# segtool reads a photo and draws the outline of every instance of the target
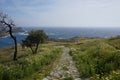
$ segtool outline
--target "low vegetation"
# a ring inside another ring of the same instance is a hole
[[[33,53],[32,55],[29,49],[28,50],[26,49],[24,50],[24,54],[25,52],[28,54],[24,55],[21,50],[20,52],[19,50],[19,54],[21,52],[22,55],[19,55],[19,57],[17,61],[12,61],[11,59],[7,59],[9,60],[4,62],[4,58],[2,61],[3,63],[0,64],[0,80],[19,80],[17,79],[21,80],[19,79],[23,80],[23,78],[27,78],[29,76],[30,76],[35,73],[39,71],[39,79],[41,79],[46,75],[49,73],[49,69],[48,71],[45,70],[46,68],[51,69],[47,67],[50,65],[52,65],[52,61],[53,63],[55,59],[58,58],[61,52],[61,49],[55,48],[53,45],[49,44],[44,44],[40,46],[39,45],[38,53],[33,55]],[[13,52],[13,50],[10,51]],[[19,49],[20,51],[20,46]],[[28,79],[24,79],[26,80]]]
[[[120,36],[116,36],[118,37],[113,37],[107,40],[107,43],[113,46],[117,49],[120,50]]]
[[[23,49],[19,44],[18,49],[18,59],[17,61],[13,61],[11,57],[14,54],[10,54],[14,52],[14,48],[11,47],[9,48],[0,49],[0,52],[2,52],[2,54],[0,54],[0,80],[37,80],[37,79],[41,80],[49,74],[53,67],[52,66],[53,62],[57,59],[58,59],[61,53],[62,53],[60,48],[56,48],[55,46],[63,46],[63,45],[70,48],[70,54],[75,62],[79,72],[80,72],[80,77],[83,78],[88,78],[91,80],[119,80],[120,78],[120,38],[118,35],[117,37],[113,37],[108,39],[92,38],[77,38],[69,42],[51,42],[44,44],[39,45],[37,52],[37,54],[32,54],[30,49],[29,48]],[[67,80],[73,80],[72,77],[68,77],[64,79]],[[64,69],[66,70],[67,69],[63,67],[63,69]]]
[[[120,38],[118,37],[114,38],[112,38],[104,40],[105,39],[97,39],[81,40],[80,42],[73,44],[70,46],[71,49],[70,54],[74,57],[72,58],[76,61],[76,65],[80,73],[80,76],[83,78],[91,78],[91,80],[119,80],[120,78],[120,49]]]

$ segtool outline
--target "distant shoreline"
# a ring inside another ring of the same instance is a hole
[[[13,33],[24,32],[26,31],[22,29],[24,28],[19,27],[15,27],[14,29],[13,27]],[[9,36],[9,33],[5,31],[0,31],[0,38],[3,37]]]
[[[60,39],[50,38],[45,42],[76,42],[76,43],[81,41],[79,40],[83,40],[96,39],[113,39],[120,38],[120,36],[114,36],[110,38],[106,38],[94,37],[78,37],[77,36],[67,39]],[[11,47],[15,44],[3,47],[0,47],[0,49],[10,47]],[[18,44],[20,44],[19,42]]]
[[[14,34],[17,38],[17,42],[20,43],[21,43],[21,40],[25,39],[27,36],[29,31],[30,32],[32,30],[37,30],[41,29],[39,30],[44,30],[49,37],[50,39],[48,40],[58,41],[62,41],[60,40],[65,41],[67,39],[69,42],[69,39],[76,37],[81,37],[96,38],[109,38],[120,35],[120,29],[92,29],[92,28],[90,29],[86,28],[88,29],[84,28],[85,29],[81,28],[53,28],[39,27],[35,28],[37,27],[31,27],[33,28],[27,27],[29,28],[21,28],[25,31],[23,33],[21,32],[22,33],[17,33],[17,32]],[[5,46],[9,46],[13,45],[13,40],[11,40],[9,35],[7,34],[6,36],[2,36],[2,38],[0,38],[0,48]]]

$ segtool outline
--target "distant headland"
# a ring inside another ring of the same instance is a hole
[[[25,32],[25,30],[23,28],[19,27],[14,27],[13,30],[14,33],[21,32]],[[6,31],[1,31],[0,33],[0,37],[3,37],[8,35],[10,34]]]

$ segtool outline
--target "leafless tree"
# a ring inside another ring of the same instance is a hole
[[[5,14],[1,13],[0,14],[0,31],[8,33],[13,40],[14,42],[14,53],[13,60],[17,60],[17,43],[16,36],[13,35],[13,27],[15,27],[14,21]]]

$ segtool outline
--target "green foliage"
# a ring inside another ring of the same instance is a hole
[[[114,71],[110,72],[110,74],[105,75],[100,78],[100,75],[94,75],[93,78],[92,76],[90,80],[119,80],[120,78],[120,70],[116,70],[118,71]]]
[[[113,37],[107,40],[107,44],[108,43],[116,48],[116,49],[120,49],[120,36],[115,36],[117,37]]]
[[[39,70],[39,74],[40,73],[42,74],[42,70],[52,63],[60,54],[61,50],[59,49],[54,49],[56,48],[49,50],[48,48],[47,51],[41,52],[37,53],[39,54],[34,55],[30,55],[15,62],[6,64],[0,64],[0,80],[15,80],[22,79],[28,76],[29,76]],[[40,77],[42,78],[44,76]]]
[[[30,47],[30,49],[31,49],[33,54],[37,53],[38,47],[40,43],[44,43],[47,38],[47,37],[46,33],[42,30],[34,30],[36,31],[31,31],[25,40],[22,41],[22,43],[28,47]],[[33,50],[33,45],[35,48]]]
[[[34,30],[36,31],[31,31],[26,39],[27,40],[31,42],[29,43],[35,44],[39,43],[43,43],[46,39],[47,37],[46,33],[42,30]]]
[[[115,48],[114,46],[110,45],[103,40],[88,40],[90,41],[85,41],[85,42],[81,44],[77,44],[73,45],[73,48],[71,45],[71,49],[70,53],[73,57],[73,58],[76,62],[77,67],[80,73],[80,76],[84,78],[90,77],[94,76],[94,75],[97,75],[98,79],[96,77],[96,76],[94,77],[95,78],[91,80],[97,80],[101,80],[101,77],[107,74],[110,74],[110,72],[115,70],[120,69],[120,51]],[[116,44],[119,45],[120,45],[120,44]]]

